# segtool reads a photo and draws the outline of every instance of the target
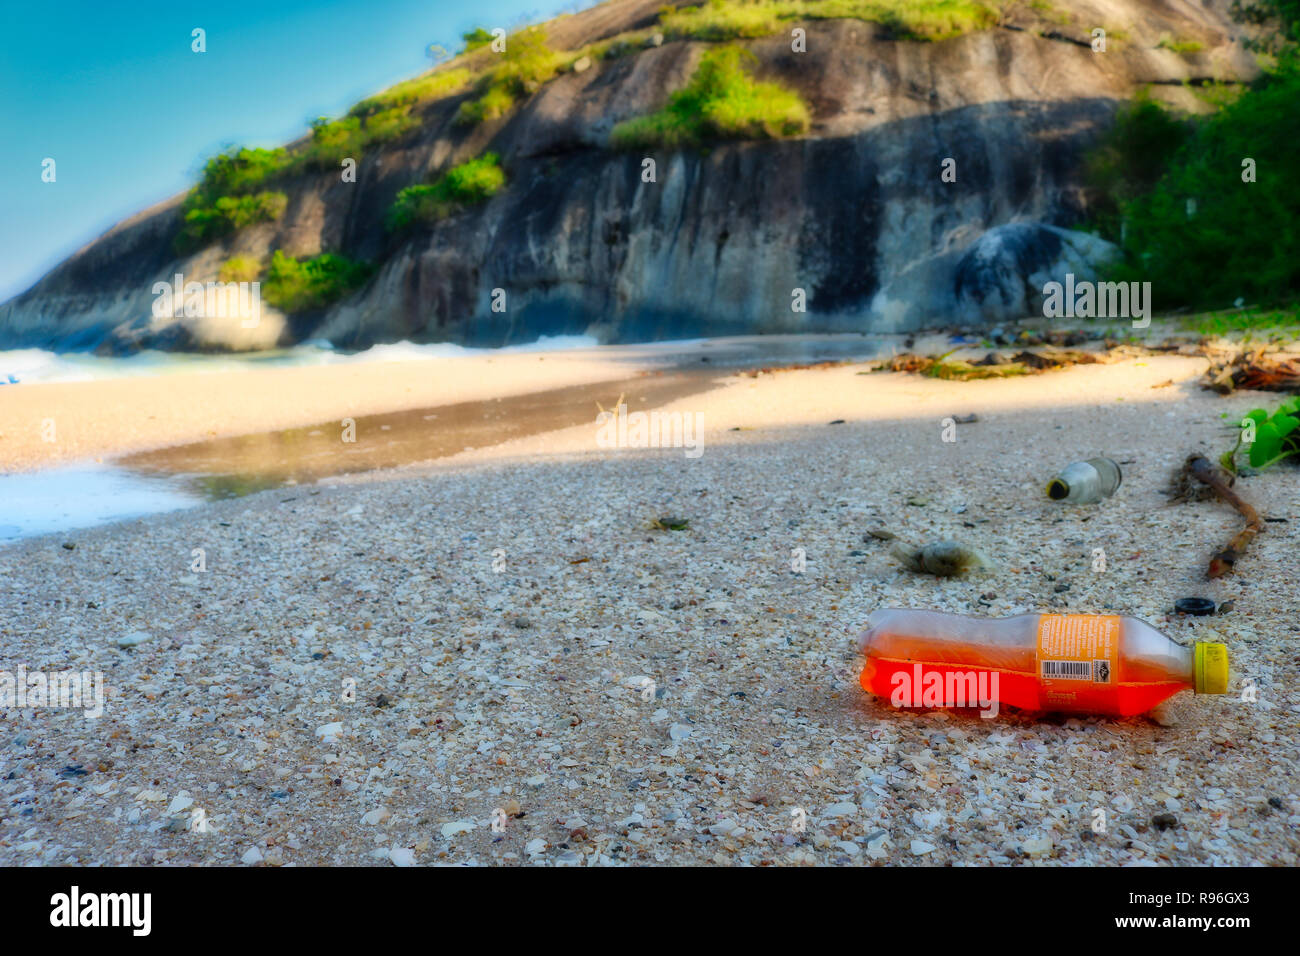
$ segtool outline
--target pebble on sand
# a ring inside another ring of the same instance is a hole
[[[1025,841],[1022,845],[1023,851],[1031,857],[1042,857],[1048,855],[1051,851],[1054,845],[1052,839],[1048,837],[1042,837]]]
[[[415,857],[413,849],[394,846],[390,848],[388,856],[393,865],[400,867],[409,867],[415,865]]]
[[[168,814],[177,814],[189,808],[194,802],[192,798],[185,794],[181,794],[174,798],[169,805],[168,810]]]
[[[322,738],[323,742],[328,743],[337,741],[338,736],[342,734],[343,728],[342,722],[333,722],[316,728],[315,735]]]

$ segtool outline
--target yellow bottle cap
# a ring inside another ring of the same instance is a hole
[[[1195,692],[1199,694],[1222,694],[1227,691],[1229,672],[1227,646],[1221,643],[1196,642],[1194,656]]]

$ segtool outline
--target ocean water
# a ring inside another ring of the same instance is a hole
[[[85,353],[58,353],[41,349],[0,350],[0,385],[87,381],[141,375],[165,374],[177,371],[222,371],[241,368],[309,366],[365,362],[413,361],[443,358],[448,359],[474,354],[572,350],[596,347],[599,343],[594,336],[569,335],[565,336],[544,336],[531,343],[494,349],[466,347],[449,343],[413,343],[408,341],[379,345],[357,352],[340,352],[325,340],[312,340],[290,348],[243,354],[209,354],[175,353],[147,350],[129,356],[108,357]]]
[[[56,468],[38,472],[0,475],[0,543],[37,535],[85,527],[194,506],[203,502],[203,497],[182,483],[163,477],[135,473],[119,467],[89,465]]]

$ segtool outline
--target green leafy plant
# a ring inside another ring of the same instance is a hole
[[[1300,295],[1300,235],[1293,225],[1300,214],[1300,181],[1289,173],[1294,165],[1294,145],[1300,136],[1300,0],[1233,0],[1233,17],[1265,28],[1248,46],[1261,52],[1262,75],[1250,85],[1206,84],[1195,91],[1212,111],[1207,117],[1178,118],[1144,97],[1120,114],[1114,129],[1088,161],[1088,172],[1094,191],[1090,224],[1108,238],[1122,243],[1126,260],[1105,278],[1124,281],[1150,281],[1158,308],[1220,309],[1243,300],[1268,305],[1295,301]],[[1214,331],[1234,331],[1232,316],[1208,319]],[[1161,46],[1189,53],[1187,42],[1166,36]]]
[[[388,228],[394,231],[406,228],[416,223],[430,223],[445,217],[462,206],[481,202],[496,194],[505,185],[506,179],[497,154],[490,152],[449,169],[433,183],[416,185],[401,190],[388,215]]]
[[[367,263],[354,261],[342,255],[327,252],[302,261],[275,250],[260,290],[267,302],[287,313],[296,313],[324,307],[339,299],[365,283],[373,272],[373,267]]]
[[[1225,453],[1220,460],[1225,469],[1232,473],[1237,473],[1236,456],[1252,423],[1255,431],[1254,441],[1249,444],[1248,462],[1252,468],[1263,469],[1293,455],[1300,454],[1300,395],[1283,402],[1271,415],[1265,409],[1259,408],[1253,409],[1244,416],[1237,443],[1231,451]]]
[[[775,83],[755,81],[747,70],[756,59],[752,53],[737,46],[730,45],[716,48],[705,54],[688,84],[672,95],[663,110],[618,124],[612,132],[612,141],[618,148],[636,148],[648,146],[678,147],[699,145],[712,140],[775,138],[797,135],[806,131],[810,123],[809,110],[797,94]]]
[[[1300,40],[1300,0],[1233,0],[1230,10],[1235,20],[1271,27],[1258,37],[1245,39],[1245,47],[1294,62]]]

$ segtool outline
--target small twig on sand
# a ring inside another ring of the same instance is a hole
[[[1208,459],[1201,455],[1196,454],[1189,457],[1184,465],[1184,472],[1192,478],[1208,486],[1223,500],[1229,504],[1245,518],[1247,524],[1230,542],[1227,547],[1212,556],[1207,573],[1207,578],[1212,579],[1220,577],[1233,570],[1237,559],[1244,551],[1254,536],[1265,529],[1254,507],[1245,501],[1224,482]]]

